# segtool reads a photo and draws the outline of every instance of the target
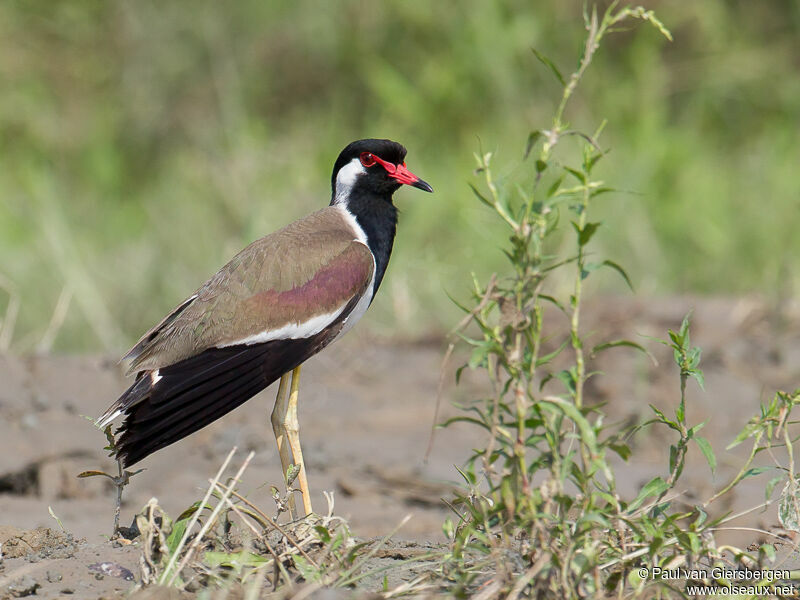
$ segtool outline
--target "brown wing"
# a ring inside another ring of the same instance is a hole
[[[328,207],[255,242],[243,250],[152,330],[146,333],[126,356],[131,362],[128,373],[158,369],[198,354],[210,348],[275,339],[305,337],[323,329],[327,319],[332,322],[352,299],[364,293],[373,277],[374,263],[368,248],[354,239],[353,231],[338,207]]]

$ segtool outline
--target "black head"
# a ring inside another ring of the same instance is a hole
[[[399,143],[386,139],[366,139],[353,142],[343,149],[334,165],[332,176],[332,203],[345,203],[354,191],[359,195],[366,193],[379,196],[391,201],[391,195],[404,184],[410,185],[429,192],[433,191],[431,186],[409,171],[405,165],[406,149]]]

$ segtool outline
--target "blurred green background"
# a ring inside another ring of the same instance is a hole
[[[558,83],[530,52],[535,46],[569,74],[582,50],[582,2],[517,0],[294,1],[83,1],[7,0],[0,4],[0,314],[0,350],[120,351],[247,243],[327,203],[331,164],[344,144],[361,137],[390,137],[409,147],[408,166],[436,188],[434,196],[404,190],[396,195],[402,222],[387,279],[365,324],[375,335],[435,335],[455,324],[456,314],[444,291],[464,296],[472,270],[482,274],[503,266],[498,230],[468,189],[477,147],[495,151],[498,174],[527,177],[521,154],[529,130],[548,126],[559,91]],[[800,238],[796,234],[800,183],[800,5],[795,0],[646,2],[674,33],[672,44],[647,25],[607,39],[567,115],[574,127],[592,131],[603,118],[610,121],[601,141],[611,150],[600,171],[606,182],[629,193],[603,196],[598,211],[608,227],[593,239],[594,249],[627,266],[639,293],[777,294],[791,291],[800,260]],[[620,281],[608,277],[601,291],[623,292]]]

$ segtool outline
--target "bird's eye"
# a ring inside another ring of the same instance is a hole
[[[375,157],[369,152],[365,152],[360,154],[360,161],[363,166],[368,168],[374,166],[376,163]]]

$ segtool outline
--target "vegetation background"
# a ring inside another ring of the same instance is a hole
[[[363,137],[390,137],[408,145],[410,168],[435,186],[436,195],[397,194],[403,217],[388,280],[365,324],[377,335],[418,335],[451,327],[458,318],[444,291],[465,296],[471,269],[483,277],[506,261],[497,247],[498,230],[467,187],[477,148],[496,151],[499,164],[513,164],[527,132],[548,123],[560,85],[531,51],[539,48],[565,72],[571,72],[582,41],[579,1],[463,0],[381,2],[300,0],[289,4],[254,0],[231,3],[191,0],[126,2],[7,0],[0,9],[0,350],[120,351],[247,243],[328,202],[330,165],[346,142]],[[595,242],[596,252],[624,263],[641,294],[759,292],[776,301],[793,291],[800,262],[800,236],[796,235],[800,170],[800,4],[792,0],[645,1],[673,31],[673,44],[644,27],[608,39],[569,110],[576,129],[591,129],[603,117],[615,124],[602,138],[614,157],[599,164],[600,176],[628,193],[594,213],[614,226]],[[496,175],[517,178],[522,169]]]

